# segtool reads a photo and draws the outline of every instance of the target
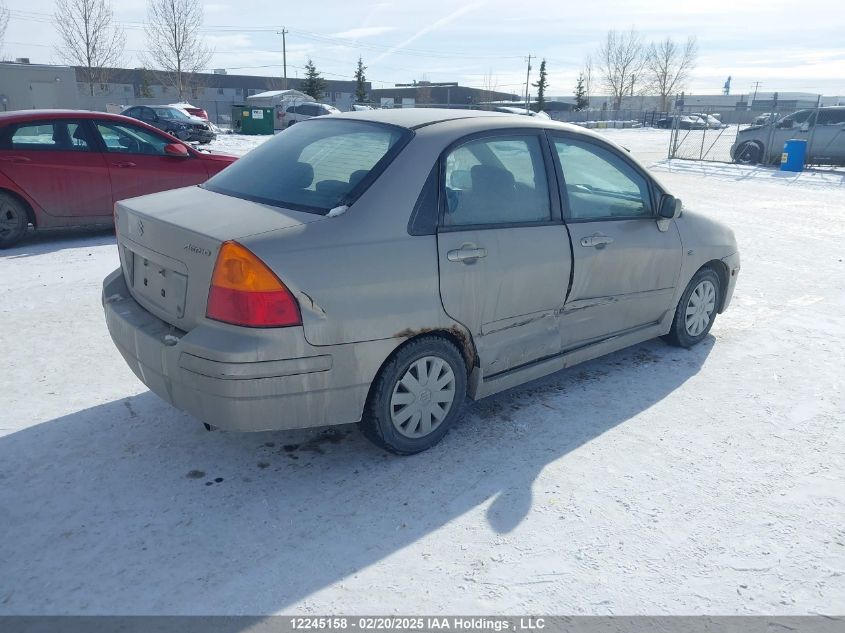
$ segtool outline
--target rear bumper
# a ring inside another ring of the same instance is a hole
[[[739,253],[738,252],[722,259],[727,268],[728,274],[728,284],[725,292],[724,299],[721,306],[720,313],[724,312],[728,307],[731,301],[735,288],[741,266]]]
[[[389,340],[342,345],[313,347],[306,342],[301,327],[265,330],[234,327],[214,322],[202,323],[186,334],[152,315],[131,297],[121,271],[116,270],[104,280],[102,298],[107,325],[114,343],[134,373],[149,389],[168,402],[207,423],[227,430],[254,431],[301,428],[356,422],[360,420],[370,384],[382,363],[399,341]],[[273,337],[274,348],[280,343],[291,352],[289,358],[264,358],[261,352],[267,337]]]

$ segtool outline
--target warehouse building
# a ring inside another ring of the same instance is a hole
[[[66,66],[33,64],[24,58],[14,62],[0,62],[0,111],[41,108],[60,108],[105,110],[133,104],[155,104],[176,102],[180,99],[167,73],[139,68],[135,69],[108,68],[103,72],[104,81],[95,85],[95,94],[91,96],[83,68]],[[287,88],[300,89],[303,79],[288,78],[286,87],[282,78],[269,76],[233,75],[221,70],[213,73],[198,73],[192,76],[184,99],[206,110],[216,123],[227,123],[233,104],[243,103],[246,97],[269,90]],[[356,87],[356,81],[326,80],[326,95],[321,101],[345,111],[351,109]],[[366,82],[366,91],[370,92],[370,83]]]

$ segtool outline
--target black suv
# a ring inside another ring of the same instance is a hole
[[[211,142],[216,136],[207,121],[192,116],[178,108],[170,106],[133,106],[124,110],[121,114],[143,121],[160,129],[183,141],[195,141],[203,144]]]

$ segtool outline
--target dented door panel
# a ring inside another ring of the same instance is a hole
[[[496,373],[560,351],[560,331],[557,324],[557,316],[562,308],[570,278],[571,258],[568,234],[563,224],[527,227],[515,227],[447,232],[438,234],[441,300],[447,314],[465,326],[474,337],[481,365],[487,373]],[[485,255],[472,261],[450,261],[449,252],[472,249],[484,249]]]
[[[659,231],[654,218],[624,219],[570,224],[574,257],[573,285],[561,318],[561,337],[565,348],[579,345],[601,337],[611,335],[658,321],[672,307],[672,301],[682,263],[682,246],[676,224],[672,220],[667,231]],[[603,236],[611,240],[602,245],[583,245],[581,241],[597,235]]]

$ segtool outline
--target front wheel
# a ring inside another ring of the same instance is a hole
[[[409,455],[423,451],[437,444],[446,434],[459,415],[466,395],[467,379],[466,367],[461,352],[451,343],[438,337],[426,336],[408,343],[381,369],[372,386],[360,427],[365,436],[379,446],[399,455]]]
[[[759,144],[752,142],[745,142],[738,147],[735,154],[735,162],[739,164],[748,165],[755,165],[760,163],[762,159],[762,149]]]
[[[26,210],[21,202],[9,194],[0,192],[0,248],[5,248],[10,247],[17,243],[25,234],[27,230],[29,221]]]
[[[672,324],[670,332],[662,338],[671,345],[687,348],[694,346],[706,337],[712,327],[719,305],[721,294],[721,283],[718,275],[711,268],[703,268],[693,276],[679,302]]]

